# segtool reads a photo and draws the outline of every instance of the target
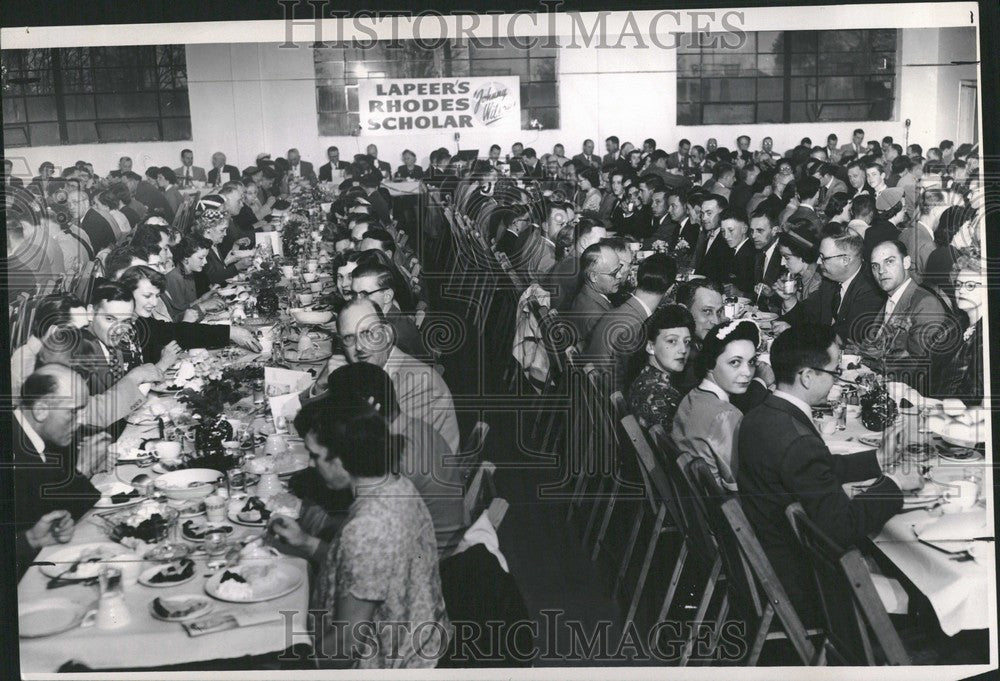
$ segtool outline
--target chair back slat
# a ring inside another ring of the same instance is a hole
[[[809,518],[800,504],[796,502],[786,509],[786,515],[803,549],[808,556],[816,586],[819,603],[830,642],[835,652],[847,665],[873,665],[883,661],[890,665],[910,665],[910,659],[887,613],[877,592],[867,565],[857,549],[844,550],[831,539]],[[882,653],[882,660],[876,660],[871,640],[873,635]],[[845,602],[844,594],[850,594],[850,600]]]
[[[742,602],[745,617],[755,616],[768,628],[772,623],[769,612],[773,610],[784,633],[804,664],[814,664],[817,659],[815,649],[799,616],[792,605],[771,564],[759,542],[736,496],[724,490],[707,463],[699,458],[693,458],[687,466],[688,477],[693,481],[692,489],[699,497],[723,558],[729,591],[734,605]]]

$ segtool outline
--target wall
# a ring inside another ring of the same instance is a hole
[[[675,52],[650,46],[646,49],[601,49],[596,45],[560,51],[561,130],[528,130],[505,138],[465,132],[458,146],[485,150],[496,141],[507,151],[515,139],[545,154],[557,141],[564,144],[569,155],[578,153],[583,138],[594,138],[600,151],[605,137],[613,134],[638,144],[649,136],[671,150],[681,136],[702,144],[712,136],[722,145],[734,146],[737,134],[750,134],[756,149],[760,138],[770,134],[778,151],[792,147],[805,135],[822,144],[827,134],[834,131],[846,142],[853,127],[863,127],[869,140],[891,134],[901,143],[905,135],[904,119],[911,118],[910,139],[929,148],[945,137],[954,138],[957,125],[958,80],[977,77],[975,66],[949,66],[950,60],[976,60],[975,28],[904,28],[900,47],[897,120],[882,122],[677,127],[674,79]],[[40,163],[48,159],[58,165],[86,158],[103,174],[116,167],[119,156],[131,155],[138,170],[151,165],[179,165],[179,151],[187,146],[194,150],[197,165],[209,166],[212,152],[225,151],[228,162],[241,168],[253,164],[257,154],[264,150],[276,157],[297,146],[307,160],[323,164],[327,145],[338,145],[343,159],[362,152],[369,140],[379,145],[380,157],[396,164],[403,148],[413,148],[424,166],[431,149],[441,146],[456,149],[452,135],[412,134],[396,137],[320,137],[317,131],[316,101],[311,50],[304,46],[294,49],[279,49],[276,44],[237,43],[225,44],[190,44],[187,51],[193,141],[179,142],[16,148],[8,151],[16,174],[32,176]],[[746,30],[797,28],[802,17],[782,17],[781,21],[747,22]]]

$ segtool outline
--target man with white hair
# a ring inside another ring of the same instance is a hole
[[[292,177],[307,179],[311,184],[317,183],[317,177],[314,171],[313,166],[310,162],[301,160],[299,149],[293,148],[288,150],[286,158],[289,164],[289,172]]]
[[[225,154],[221,152],[215,152],[212,156],[212,167],[208,173],[208,183],[213,186],[218,186],[231,181],[236,181],[240,179],[240,171],[234,166],[228,165]]]

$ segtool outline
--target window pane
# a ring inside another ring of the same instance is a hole
[[[473,61],[471,65],[471,76],[519,76],[523,82],[529,80],[529,74],[527,60],[522,60],[497,59],[493,60]]]
[[[347,107],[347,111],[358,112],[359,110],[359,104],[358,87],[346,87]]]
[[[702,97],[705,102],[754,101],[756,97],[756,80],[751,78],[741,79],[702,79]]]
[[[34,123],[29,126],[30,142],[31,146],[38,146],[57,145],[61,143],[58,125],[58,123]]]
[[[556,80],[556,62],[555,58],[548,58],[540,59],[532,58],[530,62],[530,76],[533,81],[552,81]]]
[[[723,54],[707,54],[703,56],[703,75],[715,77],[734,77],[744,75],[753,75],[756,67],[756,56],[751,54],[736,54],[727,53]]]
[[[778,123],[783,122],[783,105],[780,103],[760,103],[757,108],[757,123]]]
[[[315,75],[317,79],[337,78],[335,79],[343,78],[345,70],[345,66],[343,61],[325,61],[315,63]]]
[[[793,100],[814,99],[816,96],[816,78],[791,78],[791,87],[790,98]]]
[[[57,121],[58,119],[55,97],[27,97],[26,102],[28,119],[31,121]]]
[[[757,51],[760,53],[781,53],[784,49],[784,32],[776,31],[757,32]]]
[[[508,40],[501,38],[494,45],[494,41],[485,39],[481,40],[482,46],[477,46],[473,43],[470,43],[470,59],[475,60],[510,59],[523,59],[526,55],[524,50],[511,44]],[[523,42],[527,40],[525,37],[518,37],[519,42]]]
[[[3,109],[3,120],[5,124],[18,123],[22,123],[27,121],[24,99],[17,97],[6,97],[2,99]]]
[[[791,71],[792,75],[815,75],[816,71],[816,59],[815,55],[809,54],[793,54],[791,57]]]
[[[450,64],[450,77],[467,77],[471,75],[471,63],[466,59],[453,59]]]
[[[758,71],[761,75],[780,76],[784,76],[784,64],[785,62],[783,54],[762,54],[757,56],[757,67]]]
[[[852,53],[822,54],[820,73],[822,75],[850,75],[867,72],[868,66],[868,61],[867,56],[863,53],[858,52]]]
[[[95,117],[94,103],[92,95],[79,95],[77,96],[69,96],[64,98],[64,103],[67,120],[93,120]]]
[[[188,94],[185,90],[180,92],[162,92],[160,95],[160,108],[162,116],[181,116],[190,117]]]
[[[192,138],[190,117],[179,117],[177,118],[165,118],[162,122],[164,140],[191,140]]]
[[[160,136],[158,123],[151,121],[109,122],[99,121],[97,125],[100,138],[102,142],[149,141],[158,140]]]
[[[759,78],[757,81],[757,101],[768,102],[782,101],[784,96],[784,78]]]
[[[698,76],[701,72],[701,54],[679,54],[677,58],[677,67],[679,76]]]
[[[813,31],[794,31],[785,33],[788,40],[789,38],[791,52],[795,53],[808,52],[815,52],[817,45],[817,32]]]
[[[318,117],[319,123],[319,133],[323,136],[335,136],[348,135],[353,132],[348,114],[340,113],[324,113],[320,112]]]
[[[800,102],[793,102],[791,105],[791,118],[790,122],[812,122],[817,120],[816,105],[812,103]]]
[[[100,141],[98,135],[95,121],[77,122],[67,122],[68,143],[73,144],[95,143]]]
[[[881,29],[868,31],[872,49],[879,50],[895,51],[897,39],[896,40],[897,31],[894,29],[888,29],[884,30]]]
[[[852,52],[859,51],[862,47],[862,31],[858,30],[837,30],[835,31],[826,31],[820,32],[819,39],[819,50],[822,52],[833,52],[837,53]]]
[[[544,83],[540,84],[530,84],[526,86],[522,84],[521,91],[522,103],[522,107],[527,106],[536,107],[540,106],[545,107],[554,106],[558,106],[558,94],[557,85],[553,83]]]
[[[112,95],[96,95],[97,113],[98,117],[104,119],[126,119],[131,118],[154,117],[158,116],[158,108],[155,94],[114,94]],[[104,136],[103,130],[101,134],[103,140]],[[142,137],[143,141],[149,137]],[[122,128],[113,128],[117,130]]]
[[[754,122],[755,108],[755,104],[737,105],[729,105],[705,104],[703,107],[703,124],[726,124],[749,123]]]
[[[861,99],[865,97],[865,78],[837,77],[821,78],[819,90],[819,96],[823,99],[839,99],[844,100]]]
[[[530,117],[538,120],[543,129],[552,130],[558,129],[560,123],[558,107],[549,107],[547,108],[532,108],[530,111]]]
[[[678,93],[677,98],[679,102],[696,102],[701,100],[701,81],[697,79],[678,79]]]
[[[343,83],[331,86],[321,86],[317,88],[318,102],[318,111],[322,113],[325,112],[346,112],[346,97]]]
[[[28,146],[27,128],[20,126],[12,126],[4,125],[4,142],[5,146],[13,147]]]
[[[677,121],[678,125],[701,125],[700,114],[701,104],[691,104],[677,103]]]

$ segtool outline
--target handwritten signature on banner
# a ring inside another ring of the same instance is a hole
[[[472,97],[474,104],[473,111],[485,125],[489,125],[500,120],[515,107],[515,99],[504,84],[492,82],[475,89]]]

